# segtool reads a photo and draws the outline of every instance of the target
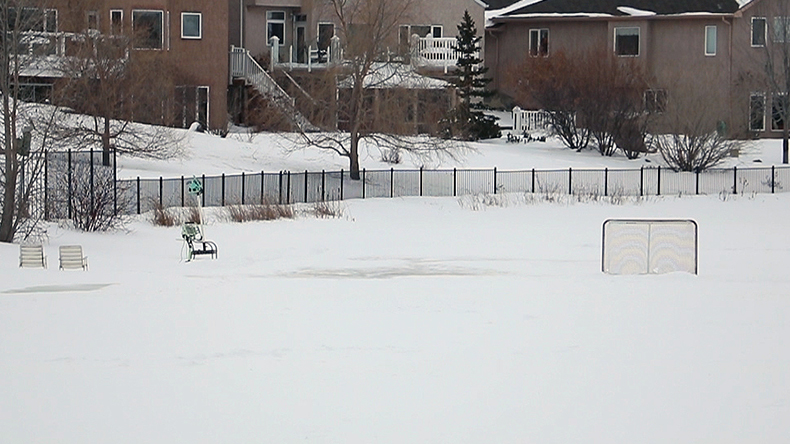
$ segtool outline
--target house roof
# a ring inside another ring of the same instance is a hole
[[[545,14],[556,15],[560,14],[581,15],[598,15],[621,16],[644,15],[675,15],[693,13],[733,14],[739,9],[743,1],[733,0],[541,0],[504,13],[499,17],[511,17],[529,15],[541,15]]]

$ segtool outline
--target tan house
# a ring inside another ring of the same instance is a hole
[[[783,86],[771,85],[764,71],[768,58],[778,63],[790,40],[790,6],[786,0],[592,0],[583,2],[568,0],[525,0],[489,13],[485,59],[497,89],[505,95],[515,95],[519,67],[527,57],[549,57],[560,51],[570,54],[606,50],[620,58],[636,61],[648,75],[651,87],[644,93],[645,107],[661,110],[675,101],[694,95],[703,99],[705,111],[732,135],[778,136],[784,126],[788,84],[782,77]]]

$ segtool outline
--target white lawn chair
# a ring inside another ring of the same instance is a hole
[[[36,245],[20,245],[20,257],[19,268],[47,268],[43,245],[38,244]]]
[[[60,269],[80,269],[87,270],[88,266],[87,257],[83,256],[82,247],[79,245],[65,245],[59,247]]]

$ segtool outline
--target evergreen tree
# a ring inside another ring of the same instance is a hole
[[[494,92],[485,88],[492,80],[484,77],[489,68],[482,66],[480,42],[482,37],[478,36],[474,21],[467,10],[464,14],[461,23],[457,26],[458,32],[454,49],[460,53],[452,81],[459,93],[460,103],[450,111],[447,117],[443,120],[442,131],[444,136],[448,138],[457,138],[465,140],[476,140],[501,136],[501,132],[495,117],[485,115],[482,111],[472,111],[473,100],[492,96]]]

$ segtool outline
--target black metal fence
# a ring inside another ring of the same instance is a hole
[[[188,184],[192,177],[145,179],[116,179],[115,158],[113,154],[109,167],[102,164],[100,152],[66,152],[47,155],[47,218],[61,218],[69,216],[74,210],[69,196],[78,191],[91,196],[112,194],[115,214],[138,214],[146,212],[158,205],[165,207],[193,206],[199,198],[202,206],[211,207],[231,205],[268,203],[287,204],[363,198],[426,196],[433,197],[507,193],[539,193],[611,196],[703,195],[707,194],[770,193],[785,192],[790,184],[790,167],[768,167],[713,169],[702,172],[676,172],[662,167],[631,169],[574,169],[501,171],[496,169],[395,170],[361,170],[361,180],[351,180],[347,171],[293,172],[289,171],[246,173],[231,175],[196,176],[202,183],[204,192],[198,197],[188,194]],[[98,198],[83,196],[82,203],[95,202]],[[112,181],[103,180],[108,174],[112,174]],[[102,183],[102,191],[97,188],[97,183]]]

